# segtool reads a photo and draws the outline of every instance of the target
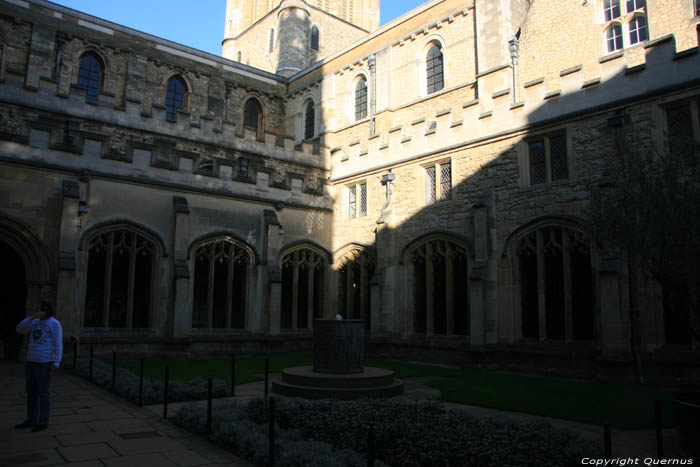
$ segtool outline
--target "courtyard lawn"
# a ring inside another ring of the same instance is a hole
[[[659,388],[607,384],[596,382],[461,369],[391,360],[367,358],[364,365],[388,368],[394,371],[397,378],[418,377],[435,377],[436,381],[427,381],[427,385],[440,390],[442,400],[451,402],[533,414],[594,424],[601,424],[607,421],[614,427],[637,428],[652,428],[654,424],[653,406],[656,399],[661,401],[664,426],[673,426],[674,418],[672,402],[672,391]],[[171,379],[187,381],[196,377],[221,379],[230,384],[231,357],[219,357],[196,360],[146,360],[144,373],[147,378],[162,380],[165,364],[169,366]],[[264,379],[264,356],[238,356],[236,360],[236,385]],[[309,365],[313,362],[311,353],[289,353],[270,357],[270,372],[278,372],[287,367]],[[128,361],[118,365],[138,374],[139,361]]]

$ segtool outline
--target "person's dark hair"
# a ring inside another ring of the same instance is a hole
[[[50,303],[46,300],[42,300],[39,305],[39,311],[46,313],[46,317],[52,317],[53,315],[53,309]]]

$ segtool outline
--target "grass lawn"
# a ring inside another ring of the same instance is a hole
[[[653,406],[656,399],[661,400],[664,426],[673,426],[672,392],[664,389],[645,387],[618,385],[549,377],[539,377],[471,370],[464,370],[392,360],[368,359],[364,362],[368,366],[384,367],[393,370],[398,378],[425,376],[444,377],[426,384],[441,391],[441,399],[452,402],[541,415],[596,424],[601,424],[606,421],[614,427],[639,428],[652,428],[654,424]],[[146,360],[144,373],[147,378],[162,379],[165,365],[169,366],[171,379],[189,380],[198,376],[222,379],[231,383],[231,357],[220,357],[197,360]],[[236,358],[236,385],[263,379],[265,356],[241,356]],[[287,367],[310,365],[312,361],[312,353],[289,353],[270,357],[270,372],[278,372]],[[138,374],[139,364],[136,360],[118,365]]]

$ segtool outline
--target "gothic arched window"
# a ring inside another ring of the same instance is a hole
[[[426,70],[427,90],[427,94],[431,94],[438,91],[442,90],[444,86],[443,59],[443,55],[440,46],[436,44],[432,46],[428,52],[426,60]]]
[[[282,277],[281,320],[280,327],[284,329],[313,329],[313,319],[322,317],[323,309],[323,301],[325,286],[325,274],[328,264],[325,254],[311,247],[300,247],[283,254],[281,262]]]
[[[228,236],[207,241],[199,245],[194,251],[194,275],[192,328],[229,328],[240,329],[245,328],[246,318],[248,279],[248,268],[252,261],[252,254],[249,248]]]
[[[558,225],[550,225],[533,231],[519,241],[517,245],[518,273],[519,271],[522,336],[526,338],[564,340],[592,340],[595,334],[594,327],[593,299],[591,257],[589,243],[581,232]]]
[[[304,124],[304,140],[313,139],[315,132],[315,106],[313,100],[309,99],[305,105]]]
[[[170,120],[177,120],[177,110],[185,110],[185,105],[187,93],[187,87],[184,81],[179,76],[173,76],[168,82],[166,93],[165,105],[166,107],[166,118]]]
[[[154,242],[136,231],[128,228],[119,228],[99,233],[88,242],[88,260],[86,274],[86,289],[84,309],[84,327],[144,328],[149,326],[153,291],[153,271],[156,255],[156,248]]]
[[[468,262],[465,248],[448,238],[437,236],[424,241],[410,251],[408,258],[411,264],[413,275],[414,305],[413,328],[415,333],[455,335],[466,335],[469,329],[469,313],[467,271]]]
[[[355,88],[355,120],[358,121],[363,119],[367,117],[368,92],[367,87],[367,80],[363,75],[357,82]]]
[[[262,136],[262,107],[257,99],[252,98],[247,100],[244,107],[244,117],[243,126],[254,131],[259,140]]]
[[[88,52],[81,58],[79,68],[77,84],[86,87],[86,101],[88,102],[97,103],[99,92],[102,86],[102,82],[104,70],[104,66],[101,59],[94,53]]]
[[[375,272],[376,262],[374,255],[366,249],[354,248],[341,256],[336,265],[338,273],[338,301],[339,307],[338,311],[344,319],[363,319],[367,328],[371,328],[370,281]]]
[[[311,49],[317,51],[319,50],[319,29],[315,26],[313,26],[311,32],[311,42],[310,40]]]

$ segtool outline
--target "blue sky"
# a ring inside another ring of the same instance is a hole
[[[220,55],[224,29],[226,0],[74,0],[53,0],[58,4],[84,12],[98,17],[214,54]],[[381,4],[381,22],[383,25],[429,0],[384,0]]]

